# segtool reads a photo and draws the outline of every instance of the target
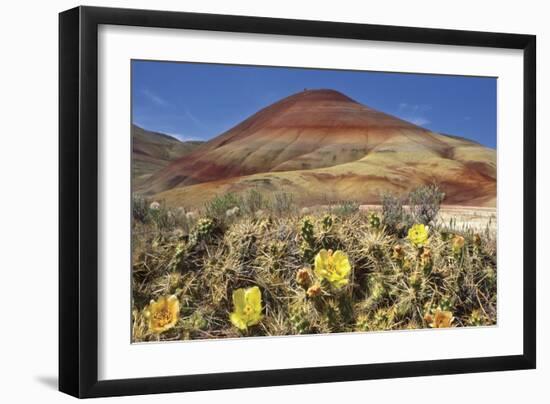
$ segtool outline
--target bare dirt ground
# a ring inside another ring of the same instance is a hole
[[[438,218],[439,222],[450,227],[452,222],[452,227],[460,230],[469,228],[475,231],[484,231],[487,227],[491,231],[496,231],[497,221],[497,213],[496,208],[463,206],[455,205],[443,205],[440,210]],[[381,205],[361,205],[360,209],[369,210],[381,210]]]

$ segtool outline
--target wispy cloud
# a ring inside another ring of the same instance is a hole
[[[169,104],[166,100],[153,93],[147,89],[142,89],[142,94],[146,96],[150,101],[159,106],[168,106]]]
[[[398,114],[401,118],[419,126],[424,126],[430,124],[431,122],[427,115],[432,108],[432,106],[428,104],[418,104],[402,102],[398,107]]]
[[[184,111],[186,117],[197,127],[201,129],[206,129],[206,125],[193,114],[188,110],[190,109],[185,108]]]
[[[411,119],[406,119],[408,120],[412,123],[419,126],[423,126],[429,124],[431,121],[425,118],[421,117],[415,117]]]
[[[198,137],[190,136],[183,135],[185,134],[170,132],[165,131],[161,133],[163,133],[169,136],[171,136],[183,142],[190,141],[195,141],[204,140]]]

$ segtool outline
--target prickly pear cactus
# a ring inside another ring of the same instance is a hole
[[[304,261],[308,263],[312,262],[315,252],[315,244],[314,227],[312,219],[306,216],[302,221],[301,226],[300,233],[302,240],[300,247],[301,252],[304,258]]]

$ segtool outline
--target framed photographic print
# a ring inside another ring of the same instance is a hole
[[[535,36],[525,35],[188,13],[80,7],[60,13],[60,391],[79,397],[94,397],[535,368]]]

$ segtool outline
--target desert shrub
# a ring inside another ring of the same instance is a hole
[[[383,224],[388,228],[388,230],[394,233],[400,232],[408,223],[408,216],[404,208],[403,199],[388,193],[382,195],[381,200],[383,220]]]
[[[167,231],[172,230],[178,226],[182,220],[178,211],[174,209],[169,208],[163,203],[157,203],[158,207],[153,208],[149,204],[148,212],[148,216],[157,228],[157,230],[162,231]]]
[[[132,194],[132,209],[133,219],[145,224],[149,219],[149,211],[150,201],[144,197],[138,194]]]
[[[245,212],[250,213],[254,213],[258,211],[267,207],[268,202],[261,192],[255,189],[251,189],[243,196],[242,201],[242,207]]]
[[[271,203],[271,210],[275,213],[279,215],[288,214],[294,212],[295,208],[294,199],[292,194],[285,192],[276,192],[273,196]]]
[[[225,219],[227,211],[233,208],[241,206],[241,201],[235,194],[231,193],[227,193],[220,196],[217,196],[208,203],[205,208],[207,216],[223,221]]]
[[[436,184],[421,186],[416,188],[411,191],[405,199],[388,193],[381,196],[381,201],[383,218],[383,222],[390,232],[402,235],[403,231],[414,223],[421,223],[427,225],[434,222],[436,218],[445,195]],[[408,202],[408,207],[405,206],[405,202]]]
[[[153,201],[147,198],[137,194],[132,196],[132,211],[133,219],[138,222],[144,224],[151,223],[155,227],[157,231],[165,231],[172,230],[178,226],[185,224],[185,219],[181,213],[180,210],[167,207],[163,202]]]
[[[434,221],[439,211],[441,202],[444,200],[445,195],[436,184],[430,184],[432,185],[421,186],[410,192],[408,198],[409,207],[412,218],[416,223],[429,224]]]
[[[358,202],[354,201],[344,201],[331,208],[331,211],[336,215],[342,216],[346,216],[351,215],[358,212],[360,208],[360,204]]]

